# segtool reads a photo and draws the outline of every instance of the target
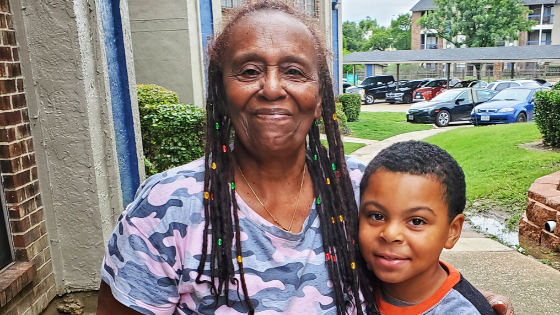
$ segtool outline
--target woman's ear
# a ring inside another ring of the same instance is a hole
[[[449,249],[453,248],[453,247],[459,239],[461,234],[462,228],[465,218],[464,214],[458,214],[452,221],[451,223],[450,223],[448,236],[444,246],[444,248]]]
[[[317,119],[321,118],[322,116],[322,97],[320,94],[316,94],[315,99],[316,97],[317,104],[316,106],[314,118]]]

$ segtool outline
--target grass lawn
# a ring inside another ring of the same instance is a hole
[[[362,143],[345,142],[343,143],[344,147],[344,151],[346,155],[350,154],[360,148],[364,147],[366,145]],[[326,147],[328,148],[328,144],[326,140],[321,140],[322,144]]]
[[[360,121],[356,122],[349,122],[348,125],[352,131],[352,137],[374,140],[382,140],[400,134],[408,132],[431,129],[433,128],[431,125],[407,123],[405,113],[385,112],[360,112]]]
[[[470,203],[481,200],[483,204],[498,206],[512,215],[510,223],[515,224],[519,219],[525,207],[527,191],[535,179],[554,172],[560,170],[560,153],[538,152],[517,147],[518,144],[533,142],[541,138],[541,134],[534,123],[527,123],[456,129],[435,135],[424,140],[438,145],[446,150],[459,162],[465,173],[467,184],[467,196]]]

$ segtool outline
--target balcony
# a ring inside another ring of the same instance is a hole
[[[537,25],[544,25],[548,25],[553,24],[553,14],[543,14],[542,17],[542,24],[541,23],[541,15],[539,14],[531,14],[533,15],[528,15],[528,19],[530,20],[537,21]]]
[[[540,40],[540,45],[551,45],[552,40],[542,40],[541,42]],[[527,41],[527,45],[539,45],[539,41],[537,40],[535,41]]]
[[[551,14],[545,14],[543,15],[542,24],[544,25],[553,24],[553,16],[555,15]]]
[[[427,49],[438,49],[438,45],[436,44],[421,44],[421,48],[422,50]]]

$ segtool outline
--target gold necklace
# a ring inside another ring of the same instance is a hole
[[[264,204],[257,195],[247,180],[239,165],[239,163],[237,166],[244,180],[258,201],[261,205],[271,217],[274,221],[279,226],[286,231],[290,232],[292,227],[293,222],[296,214],[303,186],[305,175],[306,166],[304,163],[304,167],[303,171],[301,184],[299,193],[298,197],[294,211],[289,227],[287,228],[282,224],[281,224],[275,216],[268,210]]]

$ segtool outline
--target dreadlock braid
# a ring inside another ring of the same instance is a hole
[[[306,163],[313,186],[316,208],[320,224],[326,263],[332,285],[337,314],[346,314],[349,302],[356,307],[358,314],[362,314],[356,265],[357,251],[356,243],[358,227],[358,213],[352,185],[347,168],[336,115],[334,96],[327,60],[327,53],[320,35],[315,29],[315,21],[295,11],[285,3],[265,0],[241,8],[208,47],[208,93],[206,103],[207,111],[204,188],[204,211],[205,221],[202,253],[197,271],[196,282],[208,284],[217,304],[223,293],[226,305],[230,306],[229,290],[232,285],[239,294],[241,286],[244,302],[249,314],[254,314],[255,308],[249,296],[244,274],[237,201],[235,197],[234,166],[230,145],[233,123],[228,115],[223,86],[222,62],[233,26],[242,18],[257,11],[279,11],[295,17],[306,25],[314,38],[317,52],[319,68],[319,89],[322,99],[322,116],[329,146],[328,150],[321,144],[318,125],[313,123],[308,133],[309,142],[306,158]],[[209,280],[201,280],[207,262],[210,268]],[[236,277],[234,262],[238,264],[239,282]]]

